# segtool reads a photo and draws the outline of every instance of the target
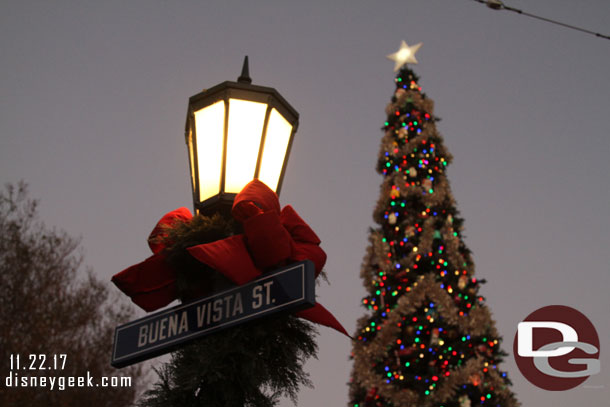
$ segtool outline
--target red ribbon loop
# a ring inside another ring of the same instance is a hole
[[[167,247],[171,246],[174,243],[167,240],[167,230],[173,227],[177,222],[189,222],[193,217],[190,211],[186,207],[181,207],[164,215],[159,221],[149,236],[147,240],[150,248],[154,254],[157,254]]]

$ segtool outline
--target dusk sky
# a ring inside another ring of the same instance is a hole
[[[42,220],[82,239],[86,265],[110,285],[110,276],[150,256],[145,239],[162,214],[181,206],[192,207],[184,126],[188,97],[221,82],[238,79],[244,54],[249,56],[252,84],[275,87],[301,115],[280,197],[282,205],[291,204],[319,235],[329,259],[325,269],[331,283],[319,286],[318,298],[352,333],[365,310],[360,305],[365,292],[359,274],[382,178],[375,171],[386,107],[394,91],[393,62],[386,59],[405,40],[409,45],[424,42],[413,67],[427,96],[435,101],[435,114],[443,120],[436,124],[455,160],[447,170],[452,191],[465,223],[465,243],[473,252],[477,277],[489,281],[481,288],[504,339],[503,348],[509,355],[503,364],[524,407],[605,406],[610,398],[610,295],[610,188],[607,183],[610,172],[610,41],[505,11],[494,11],[472,0],[301,1],[21,1],[3,0],[0,15],[0,183],[28,182],[31,196],[39,199]],[[548,392],[529,383],[519,372],[511,352],[517,324],[536,309],[552,304],[570,305],[585,314],[597,328],[601,344],[601,371],[573,390]],[[315,387],[300,391],[298,406],[345,406],[348,400],[351,340],[323,326],[318,337],[319,359],[306,363]],[[610,3],[606,0],[506,0],[505,4],[610,36]],[[292,406],[288,399],[280,407]]]

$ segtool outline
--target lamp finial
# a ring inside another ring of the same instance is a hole
[[[248,56],[245,56],[244,60],[241,74],[236,82],[240,83],[244,83],[251,84],[252,80],[249,75],[249,67]]]

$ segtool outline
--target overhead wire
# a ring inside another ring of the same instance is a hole
[[[570,29],[593,35],[599,38],[610,40],[610,36],[599,33],[586,29],[561,22],[540,16],[532,14],[516,8],[505,5],[501,0],[472,0],[476,2],[487,5],[490,8],[494,10],[505,10],[510,11],[536,19],[557,25]]]

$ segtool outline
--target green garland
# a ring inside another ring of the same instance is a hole
[[[317,355],[317,345],[313,339],[317,332],[312,324],[290,315],[276,315],[231,328],[197,340],[173,353],[170,361],[157,370],[159,380],[152,389],[146,392],[138,405],[142,407],[271,407],[277,405],[281,396],[288,396],[295,402],[300,384],[312,387],[308,375],[304,372],[303,365],[306,360]],[[206,217],[197,215],[191,221],[177,224],[167,231],[166,241],[173,243],[168,249],[168,261],[177,272],[177,286],[179,299],[186,301],[229,287],[233,284],[218,272],[192,258],[186,249],[195,245],[212,242],[239,233],[239,225],[233,221],[227,221],[217,215]]]

